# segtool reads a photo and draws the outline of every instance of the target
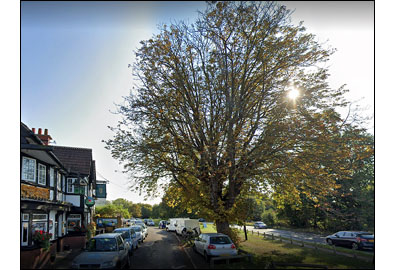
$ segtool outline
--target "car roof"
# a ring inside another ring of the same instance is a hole
[[[93,237],[94,238],[114,238],[119,235],[121,234],[119,233],[103,233],[105,234],[100,234]]]
[[[131,229],[127,227],[124,228],[117,228],[113,231],[128,231]]]

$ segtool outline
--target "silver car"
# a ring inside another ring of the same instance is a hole
[[[229,236],[221,233],[204,233],[206,234],[201,234],[195,239],[193,248],[195,252],[199,253],[205,257],[206,261],[209,261],[210,257],[215,256],[233,256],[238,254],[236,247],[232,241]]]
[[[71,267],[75,269],[97,269],[130,267],[129,249],[130,247],[128,243],[124,241],[120,233],[106,233],[104,234],[97,235],[89,240],[87,247],[84,251],[73,260]]]
[[[144,231],[144,238],[146,238],[148,234],[147,229],[147,227],[143,222],[139,221],[140,222],[136,221],[135,224],[135,225],[139,225],[142,226],[142,227]]]
[[[139,243],[143,243],[145,237],[144,233],[145,234],[143,227],[139,225],[135,225],[130,227],[131,228],[135,231],[136,237],[137,238]]]
[[[133,228],[118,228],[114,230],[113,233],[121,233],[122,236],[125,241],[129,243],[130,247],[129,255],[133,255],[133,251],[138,248],[138,237],[136,237],[136,234]]]

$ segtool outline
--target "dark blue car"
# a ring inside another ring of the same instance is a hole
[[[326,237],[326,242],[330,245],[345,246],[350,247],[353,249],[374,249],[375,244],[374,241],[374,234],[372,233],[360,231],[340,231],[336,233]]]

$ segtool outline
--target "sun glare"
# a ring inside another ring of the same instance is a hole
[[[295,100],[300,94],[300,93],[297,89],[293,89],[289,91],[288,96],[289,98]]]

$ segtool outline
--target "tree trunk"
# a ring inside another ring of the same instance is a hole
[[[219,233],[223,233],[229,235],[230,235],[230,231],[231,231],[229,226],[229,222],[228,221],[224,221],[218,220],[216,222],[217,232]]]

